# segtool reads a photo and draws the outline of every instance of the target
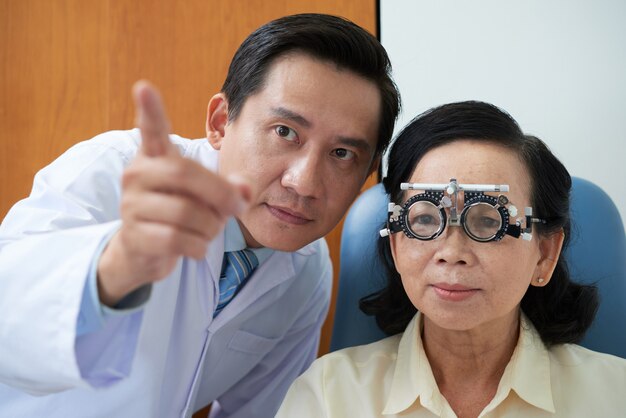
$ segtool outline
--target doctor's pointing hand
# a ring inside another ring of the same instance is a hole
[[[224,226],[227,219],[245,209],[251,191],[246,184],[234,184],[196,162],[182,157],[175,145],[171,143],[168,136],[170,127],[160,95],[150,84],[144,81],[138,81],[133,88],[133,95],[136,106],[136,121],[142,135],[142,143],[136,158],[123,173],[121,210],[122,226],[106,247],[98,263],[98,288],[101,302],[111,307],[126,295],[144,285],[166,277],[173,269],[180,256],[187,256],[197,259],[204,257],[208,244]]]

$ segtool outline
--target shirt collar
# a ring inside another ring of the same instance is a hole
[[[505,398],[510,389],[514,390],[520,398],[528,403],[552,413],[556,413],[552,393],[550,361],[549,353],[536,329],[523,312],[520,319],[520,338],[510,361],[505,370],[493,403],[497,404]],[[502,399],[496,399],[502,393]]]
[[[423,325],[423,316],[418,312],[407,327],[399,343],[397,359],[390,390],[383,414],[399,414],[411,407],[419,399],[421,405],[437,415],[441,415],[445,401],[438,388],[421,340],[421,332]],[[549,354],[538,333],[526,316],[522,313],[520,323],[520,335],[518,343],[502,377],[495,396],[486,408],[484,412],[494,409],[508,397],[510,390],[514,390],[521,399],[528,403],[552,413],[555,412],[551,388]]]
[[[264,261],[271,256],[274,250],[265,247],[257,248],[248,248],[242,232],[238,222],[235,217],[230,217],[226,224],[224,232],[224,252],[238,251],[247,248],[255,253],[260,265]]]
[[[399,414],[409,408],[419,398],[422,405],[435,414],[440,416],[443,407],[442,398],[424,350],[421,338],[421,332],[423,321],[422,315],[418,312],[408,325],[399,343],[397,359],[396,363],[389,396],[382,414]]]

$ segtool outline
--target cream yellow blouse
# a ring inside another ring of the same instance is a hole
[[[422,316],[418,313],[402,335],[393,336],[372,344],[350,348],[331,353],[315,361],[309,370],[293,383],[276,417],[281,418],[309,418],[438,417],[457,417],[439,391],[423,347],[420,333]],[[547,349],[530,321],[522,315],[520,335],[516,348],[500,382],[495,396],[478,417],[566,417],[570,418],[611,417],[626,417],[626,359],[588,350],[578,345],[566,344]]]

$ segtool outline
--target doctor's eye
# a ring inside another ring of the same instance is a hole
[[[332,154],[336,157],[341,160],[351,160],[355,157],[355,153],[353,151],[343,148],[337,148],[332,151]]]
[[[299,139],[297,133],[292,129],[284,125],[279,125],[274,128],[276,129],[275,130],[276,134],[282,138],[291,142],[299,142]]]

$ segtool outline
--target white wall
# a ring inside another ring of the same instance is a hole
[[[599,185],[612,197],[626,222],[626,42],[626,0],[381,0],[381,39],[392,60],[395,78],[403,98],[403,110],[397,131],[420,112],[437,105],[454,101],[473,99],[490,102],[508,111],[520,124],[524,131],[542,138],[567,167],[572,175],[588,179]]]

